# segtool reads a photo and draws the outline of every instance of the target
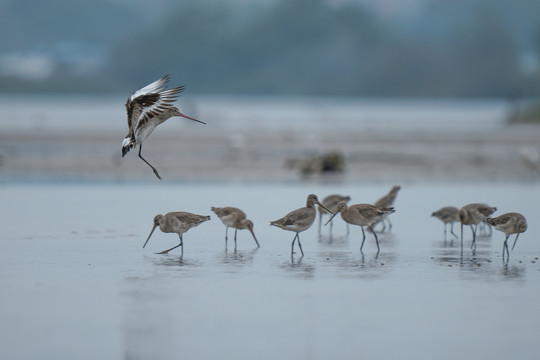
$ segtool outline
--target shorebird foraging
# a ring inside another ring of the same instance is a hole
[[[464,206],[459,210],[458,214],[461,224],[461,247],[463,247],[463,225],[470,225],[473,236],[473,239],[471,244],[471,248],[475,250],[476,248],[476,235],[478,224],[482,222],[487,218],[487,214],[491,214],[498,209],[495,207],[491,207],[485,204],[472,203]]]
[[[459,209],[455,207],[451,206],[447,206],[440,209],[432,213],[432,215],[440,220],[444,223],[444,236],[446,241],[447,228],[447,224],[451,224],[451,233],[454,237],[458,238],[457,234],[454,233],[453,228],[453,223],[461,221],[458,216]]]
[[[336,212],[337,206],[341,202],[349,202],[351,198],[350,196],[344,196],[335,194],[325,197],[322,201],[322,203],[325,208],[329,209],[332,214]],[[319,206],[319,222],[318,231],[319,237],[321,234],[321,227],[323,214],[330,214],[323,208]],[[332,232],[333,222],[331,222],[330,233]],[[347,234],[348,232],[348,228],[349,224],[347,222]]]
[[[235,252],[237,248],[237,231],[243,229],[247,229],[250,231],[257,246],[260,247],[259,243],[254,233],[253,226],[254,226],[252,221],[246,218],[246,214],[241,210],[237,208],[233,207],[225,207],[221,208],[211,207],[211,210],[219,217],[222,222],[226,227],[225,242],[225,248],[227,251],[228,228],[231,227],[235,229],[234,239],[235,247]]]
[[[503,250],[502,257],[504,262],[505,255],[505,251],[507,255],[507,262],[509,259],[509,253],[507,241],[511,234],[516,234],[516,236],[512,248],[513,251],[519,235],[527,230],[527,223],[525,218],[522,214],[513,212],[511,213],[506,213],[497,217],[493,218],[487,218],[486,221],[489,225],[495,226],[496,230],[504,232],[506,236],[503,246]]]
[[[181,255],[183,258],[183,233],[205,221],[210,220],[210,216],[197,215],[187,212],[170,212],[165,215],[159,214],[154,217],[154,224],[152,230],[143,246],[143,249],[152,235],[156,227],[159,226],[162,232],[169,233],[177,233],[180,238],[180,243],[176,246],[158,253],[156,254],[166,254],[170,251],[178,247],[181,247]]]
[[[161,180],[161,178],[156,168],[143,158],[141,154],[143,141],[149,136],[156,127],[171,117],[176,116],[182,117],[205,124],[205,123],[196,119],[187,116],[181,113],[178,109],[172,105],[176,99],[183,90],[184,86],[167,89],[167,84],[169,80],[169,76],[167,75],[162,78],[134,92],[128,99],[125,105],[127,111],[128,133],[122,143],[122,158],[126,155],[132,147],[139,145],[138,157],[151,167],[155,175]]]
[[[381,198],[373,205],[378,208],[388,208],[393,207],[397,194],[401,188],[400,186],[393,186],[389,193]],[[386,222],[388,222],[389,230],[393,229],[392,228],[392,224],[387,213],[379,222],[383,227],[381,231],[383,233],[386,229]],[[375,226],[376,224],[372,225]]]
[[[378,238],[372,227],[372,225],[378,222],[390,213],[394,212],[394,208],[379,208],[370,204],[357,204],[349,206],[344,202],[339,203],[335,214],[327,221],[325,225],[329,223],[339,212],[343,220],[350,224],[357,225],[361,227],[363,235],[360,251],[362,251],[366,237],[364,229],[364,226],[367,226],[374,236],[376,241],[378,253],[380,250]]]
[[[492,234],[492,230],[490,225],[485,222],[481,222],[479,225],[479,229],[481,234],[481,236],[490,237]],[[485,204],[481,204],[484,205],[480,207],[479,210],[485,217],[486,218],[490,217],[497,209],[496,207],[490,207]],[[490,231],[486,231],[486,227],[488,230]]]
[[[299,233],[308,229],[314,222],[316,211],[314,204],[318,204],[322,208],[329,212],[331,211],[319,202],[316,195],[311,194],[307,197],[306,206],[292,211],[280,219],[270,222],[270,225],[276,226],[284,230],[296,232],[291,245],[291,257],[293,256],[295,240],[298,239],[298,244],[303,257],[304,255],[299,236]]]

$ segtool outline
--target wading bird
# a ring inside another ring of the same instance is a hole
[[[471,244],[471,248],[475,250],[476,248],[476,236],[478,224],[482,222],[487,218],[487,214],[491,214],[498,209],[495,207],[491,207],[485,204],[472,203],[464,206],[459,210],[458,214],[461,224],[461,247],[463,247],[463,225],[470,225],[473,236],[473,239]]]
[[[316,195],[311,194],[307,197],[306,206],[292,211],[280,219],[270,222],[270,225],[272,225],[288,231],[292,231],[296,233],[291,246],[291,257],[293,256],[295,240],[298,239],[298,243],[302,256],[304,256],[299,236],[299,233],[308,229],[314,222],[316,211],[314,204],[317,204],[328,212],[331,212],[319,202]]]
[[[162,78],[134,92],[128,99],[125,105],[127,111],[128,133],[122,143],[122,157],[126,156],[130,149],[139,145],[138,157],[151,167],[155,175],[161,180],[161,178],[156,168],[142,157],[142,143],[152,132],[156,127],[171,117],[178,116],[191,120],[205,124],[205,123],[196,119],[187,116],[181,113],[178,109],[172,105],[176,99],[183,90],[184,86],[167,89],[167,84],[169,80],[169,76],[167,75]]]
[[[434,212],[433,212],[431,216],[436,217],[444,223],[444,236],[446,241],[447,228],[447,224],[451,224],[451,234],[458,239],[458,235],[454,233],[453,228],[453,223],[461,221],[458,216],[459,208],[451,206],[447,206],[440,209]]]
[[[158,253],[156,254],[166,254],[170,251],[178,247],[181,247],[181,255],[183,258],[183,233],[187,232],[190,229],[197,226],[202,222],[210,220],[210,216],[206,216],[194,214],[187,212],[170,212],[164,215],[159,214],[154,217],[154,225],[146,241],[143,246],[143,248],[145,247],[157,226],[159,226],[162,232],[169,233],[178,233],[181,242],[177,245],[171,248]]]
[[[507,262],[509,259],[509,252],[507,243],[508,239],[511,234],[516,234],[512,249],[513,250],[519,236],[519,235],[527,230],[527,223],[525,218],[522,214],[513,212],[511,213],[506,213],[497,217],[493,218],[487,218],[486,221],[489,225],[495,226],[496,230],[498,230],[505,233],[506,237],[503,246],[503,250],[502,257],[504,262],[506,251],[507,257]]]
[[[392,208],[398,193],[401,188],[400,186],[393,186],[389,193],[384,196],[375,202],[374,206],[381,209],[384,208]],[[381,232],[385,231],[387,226],[386,222],[388,223],[389,231],[392,229],[392,223],[388,217],[389,213],[383,217],[378,223],[382,224]],[[376,224],[372,225],[375,226]]]
[[[332,214],[336,212],[337,206],[340,202],[349,202],[351,198],[350,196],[345,196],[334,194],[325,197],[322,201],[324,207],[330,210],[330,213],[323,208],[319,206],[319,218],[318,231],[319,237],[321,234],[322,218],[324,214]],[[332,221],[330,224],[330,233],[332,233],[333,223]],[[348,235],[349,225],[347,222],[347,233]]]
[[[372,227],[372,225],[378,222],[390,213],[394,212],[394,208],[379,208],[369,204],[356,204],[349,207],[345,202],[341,202],[338,206],[335,214],[327,221],[325,225],[329,223],[339,212],[343,220],[350,224],[357,225],[361,227],[363,235],[360,251],[362,251],[366,237],[364,229],[364,226],[367,226],[374,236],[376,241],[378,253],[380,250],[378,238]]]
[[[253,222],[246,218],[246,214],[241,210],[237,208],[233,207],[225,207],[219,208],[215,207],[211,207],[211,210],[219,217],[222,222],[226,227],[225,242],[225,250],[227,250],[228,228],[230,227],[235,229],[234,239],[235,247],[235,252],[237,248],[237,230],[246,229],[250,231],[257,246],[260,247],[259,243],[254,233],[253,226],[254,228]]]

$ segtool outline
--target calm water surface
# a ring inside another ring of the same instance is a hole
[[[394,185],[305,186],[281,184],[162,184],[156,185],[91,185],[3,184],[0,188],[1,211],[0,264],[0,334],[2,359],[179,359],[205,359],[226,358],[243,359],[412,358],[537,359],[539,350],[540,247],[538,226],[540,189],[537,185],[403,185],[397,200],[392,232],[380,235],[381,251],[377,256],[374,241],[370,236],[360,254],[361,229],[353,226],[349,237],[340,218],[335,221],[332,239],[326,226],[321,237],[317,236],[317,224],[300,236],[306,257],[290,259],[290,245],[294,234],[267,225],[271,221],[304,204],[308,193],[314,192],[321,198],[335,191],[352,195],[352,203],[374,202]],[[507,266],[501,260],[503,234],[495,231],[491,238],[480,238],[476,255],[469,248],[471,236],[467,229],[464,252],[460,253],[459,241],[443,241],[442,224],[428,215],[445,204],[461,206],[469,202],[487,202],[503,212],[520,211],[529,219],[529,230],[521,236]],[[184,234],[184,259],[174,250],[168,255],[153,254],[176,244],[179,237],[156,230],[147,247],[142,248],[156,214],[180,210],[209,215],[213,218]],[[250,233],[240,230],[236,254],[231,240],[225,253],[224,227],[209,207],[230,205],[242,208],[254,222],[261,249],[255,249]]]

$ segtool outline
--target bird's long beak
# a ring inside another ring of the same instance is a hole
[[[188,119],[194,121],[204,124],[206,124],[206,123],[201,121],[194,118],[192,118],[186,115],[179,112],[178,111],[178,116],[180,116]]]
[[[147,243],[154,231],[157,226],[157,225],[156,223],[153,227],[151,232],[150,233],[143,246],[143,248],[145,247]]]
[[[331,216],[331,218],[323,225],[325,226],[340,212],[338,211]],[[329,212],[331,213],[330,210]]]
[[[257,247],[260,247],[259,243],[255,235],[253,230],[249,229],[257,245]]]
[[[328,209],[319,202],[317,200],[317,204],[324,209],[329,213],[333,215],[336,215]]]
[[[512,250],[514,250],[515,245],[519,236],[519,233],[517,234],[512,247]]]

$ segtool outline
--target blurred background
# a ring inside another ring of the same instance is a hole
[[[0,56],[1,92],[97,93],[130,91],[149,80],[167,73],[187,84],[191,92],[218,94],[245,94],[452,97],[529,97],[540,95],[540,2],[532,0],[503,1],[499,0],[341,0],[189,1],[159,0],[151,2],[136,0],[109,0],[83,1],[53,0],[49,2],[2,0],[0,4],[0,30],[3,35]]]
[[[0,164],[5,178],[19,178],[32,174],[32,163],[20,164],[29,149],[23,137],[8,145],[8,140],[38,130],[41,137],[48,132],[58,134],[67,130],[95,132],[94,138],[111,136],[107,172],[129,173],[145,167],[141,162],[118,160],[119,146],[126,130],[123,103],[131,92],[169,73],[172,86],[187,85],[179,104],[184,111],[209,123],[204,129],[175,121],[175,126],[167,123],[172,133],[156,132],[145,147],[149,158],[163,158],[155,166],[177,168],[166,155],[180,145],[165,146],[183,134],[215,136],[207,141],[212,144],[223,140],[222,146],[205,154],[212,158],[236,158],[239,165],[255,159],[238,159],[244,150],[253,155],[250,143],[263,129],[270,146],[254,160],[274,159],[286,178],[292,178],[285,168],[299,168],[302,174],[313,172],[306,160],[338,152],[344,169],[352,170],[355,159],[372,169],[378,164],[400,164],[410,160],[416,164],[395,174],[418,173],[418,167],[431,173],[440,165],[440,179],[449,178],[444,169],[455,166],[440,159],[426,159],[426,154],[447,141],[449,147],[435,153],[455,153],[464,149],[463,143],[450,146],[451,140],[486,145],[474,153],[472,148],[459,155],[472,166],[456,175],[464,179],[477,168],[486,170],[480,179],[528,177],[521,172],[538,173],[537,127],[493,133],[509,124],[535,124],[540,117],[540,2],[533,0],[340,0],[188,1],[96,0],[91,2],[66,0],[37,1],[0,0],[0,132]],[[192,171],[175,172],[175,178],[215,176],[220,161],[207,172],[193,164]],[[506,144],[490,169],[489,142]],[[504,169],[505,176],[497,174],[503,154],[515,167]],[[206,152],[187,148],[181,152],[191,159]],[[51,176],[67,173],[50,159]],[[86,174],[73,170],[74,176],[89,176],[102,169],[97,164]],[[411,143],[420,144],[430,138],[430,143],[415,152]],[[377,143],[361,148],[352,146],[367,140]],[[316,163],[314,172],[325,166]],[[221,172],[221,179],[233,175]],[[56,150],[36,151],[39,155]],[[268,176],[263,170],[256,178]],[[410,137],[401,136],[408,129]],[[181,142],[188,146],[185,136]]]

